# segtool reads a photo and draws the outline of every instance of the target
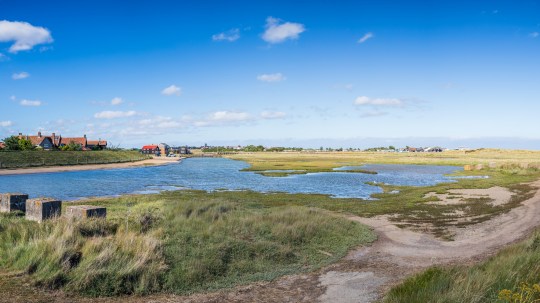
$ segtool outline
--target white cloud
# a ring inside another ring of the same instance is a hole
[[[175,121],[173,118],[169,117],[157,116],[157,117],[146,119],[139,120],[138,123],[141,127],[145,127],[150,126],[156,128],[166,129],[175,128],[179,128],[185,126],[185,124],[178,121]]]
[[[12,79],[17,80],[28,78],[30,75],[29,73],[25,72],[21,72],[19,73],[15,73],[12,75]]]
[[[297,23],[286,22],[284,23],[279,19],[271,17],[266,18],[266,29],[263,34],[262,39],[267,42],[272,44],[284,42],[288,39],[298,39],[300,34],[306,30],[303,24]]]
[[[13,96],[10,96],[10,100],[15,101],[16,100],[16,96],[15,95],[11,95]]]
[[[41,106],[42,102],[38,100],[30,100],[24,99],[20,101],[20,105],[23,106],[31,106],[36,107]]]
[[[111,100],[111,105],[119,105],[123,103],[124,102],[122,98],[118,97],[116,97]]]
[[[240,37],[239,30],[240,29],[236,28],[228,31],[213,35],[212,38],[213,41],[224,41],[233,42],[239,39]]]
[[[285,117],[286,115],[286,113],[277,111],[264,111],[259,115],[264,119],[280,119]]]
[[[217,111],[210,114],[206,119],[193,122],[193,125],[198,126],[206,126],[217,125],[228,124],[232,123],[243,122],[251,120],[252,118],[250,114],[245,112],[225,111]]]
[[[181,88],[175,85],[170,85],[170,86],[163,89],[161,93],[164,95],[170,96],[173,95],[180,96],[182,92],[181,90],[182,90]]]
[[[374,37],[374,34],[371,32],[369,32],[365,34],[358,40],[358,43],[363,43],[370,39]]]
[[[259,81],[268,82],[278,82],[282,81],[286,79],[283,74],[279,73],[275,73],[273,74],[262,74],[257,76],[257,78]]]
[[[0,53],[0,62],[5,61],[7,61],[9,58],[5,55],[2,53]]]
[[[10,21],[4,20],[0,22],[0,42],[14,42],[9,49],[9,52],[14,53],[21,51],[32,49],[35,45],[48,43],[52,43],[53,41],[50,31],[46,28],[34,26],[26,22]]]
[[[9,127],[13,125],[13,122],[11,121],[0,121],[0,127]]]
[[[533,38],[538,38],[536,37],[540,36],[540,33],[538,32],[533,32],[528,35]]]
[[[370,98],[366,96],[361,96],[356,98],[354,102],[355,105],[359,105],[361,106],[365,105],[378,106],[390,106],[399,107],[404,105],[404,103],[402,100],[395,98]]]
[[[93,116],[98,119],[111,119],[129,117],[134,116],[138,113],[134,111],[103,111],[98,113],[97,113]]]

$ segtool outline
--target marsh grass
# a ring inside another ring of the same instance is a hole
[[[481,263],[473,266],[434,267],[408,279],[403,283],[391,289],[384,301],[388,303],[407,302],[522,302],[537,302],[532,300],[526,301],[512,301],[506,300],[499,294],[521,293],[522,282],[528,285],[538,284],[540,272],[540,233],[536,232],[527,240],[504,249],[496,255]],[[540,299],[537,295],[536,300]]]
[[[135,196],[80,202],[81,203],[107,206],[109,218],[76,222],[63,218],[41,224],[26,221],[22,216],[0,214],[0,266],[6,270],[26,272],[36,285],[50,289],[62,289],[68,292],[90,296],[104,296],[163,292],[183,294],[234,286],[260,280],[269,280],[287,274],[314,270],[335,261],[344,256],[351,247],[372,242],[376,238],[368,228],[318,209],[300,206],[289,207],[265,205],[259,202],[267,195],[232,195],[228,193],[208,193],[197,191],[182,191],[144,196]]]

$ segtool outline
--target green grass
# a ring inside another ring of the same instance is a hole
[[[315,270],[341,258],[353,247],[371,242],[376,238],[367,227],[318,209],[299,206],[286,207],[265,205],[266,195],[251,193],[236,195],[229,193],[207,193],[196,191],[181,191],[148,196],[134,196],[92,201],[92,204],[108,206],[108,219],[74,222],[64,219],[38,224],[14,215],[0,215],[0,267],[7,271],[27,272],[36,285],[91,296],[99,296],[163,292],[183,294],[216,289],[262,280],[271,280],[286,274]]]
[[[383,302],[387,303],[410,302],[454,302],[458,303],[463,302],[479,303],[484,302],[507,302],[498,299],[499,291],[506,289],[516,292],[520,291],[519,287],[522,282],[531,285],[540,283],[540,233],[536,232],[527,240],[504,249],[495,256],[479,264],[469,267],[464,266],[442,267],[434,267],[408,279],[403,283],[391,289]],[[534,302],[531,300],[513,301],[514,302]],[[540,299],[537,292],[536,299]]]
[[[0,152],[0,169],[4,168],[11,169],[32,167],[51,166],[76,165],[97,164],[117,163],[137,161],[147,159],[148,155],[143,155],[136,151],[113,151],[106,150],[102,151],[27,151],[5,152]]]

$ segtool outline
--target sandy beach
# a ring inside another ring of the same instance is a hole
[[[170,164],[170,163],[179,162],[182,158],[172,157],[153,157],[155,158],[140,161],[120,163],[104,164],[75,165],[67,166],[41,167],[30,168],[16,169],[0,169],[0,175],[14,175],[25,174],[46,173],[57,172],[76,171],[95,170],[133,167],[150,166]]]

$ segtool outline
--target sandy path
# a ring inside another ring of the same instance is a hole
[[[260,282],[207,294],[197,294],[190,296],[158,295],[145,297],[105,298],[96,299],[67,297],[61,293],[41,293],[40,298],[50,302],[81,302],[102,303],[123,302],[133,303],[146,302],[177,302],[188,303],[203,302],[207,303],[230,302],[312,302],[353,303],[373,302],[381,298],[389,288],[409,276],[430,266],[440,264],[466,263],[482,259],[497,252],[502,247],[524,238],[540,224],[540,189],[532,198],[525,201],[518,207],[489,221],[457,230],[454,241],[449,242],[438,239],[433,236],[396,227],[384,217],[368,218],[350,216],[349,219],[371,226],[378,235],[378,240],[370,246],[359,248],[350,252],[346,258],[317,272],[306,274],[286,276],[271,282]],[[535,187],[540,188],[540,180],[533,183]],[[32,302],[43,302],[41,301],[26,300]]]
[[[155,158],[140,161],[120,163],[104,164],[97,164],[79,165],[65,166],[43,167],[30,168],[18,169],[0,169],[0,175],[12,175],[27,174],[44,173],[59,172],[74,171],[97,170],[108,169],[121,168],[138,167],[145,166],[162,165],[170,163],[177,162],[181,160],[180,158],[172,157],[153,157]]]

